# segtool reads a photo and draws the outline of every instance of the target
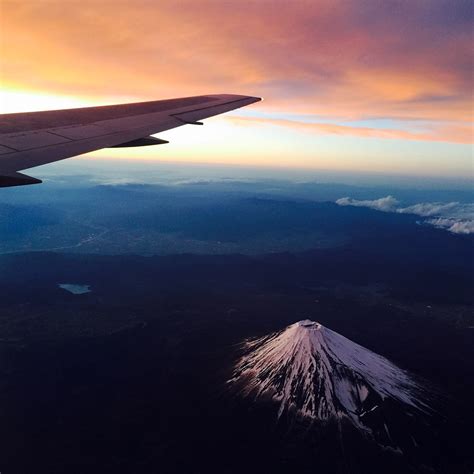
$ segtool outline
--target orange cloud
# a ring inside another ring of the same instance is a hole
[[[1,7],[0,68],[3,87],[80,96],[105,102],[122,97],[144,100],[191,94],[229,92],[264,96],[266,101],[256,106],[269,111],[311,114],[335,119],[386,118],[438,121],[445,124],[425,134],[393,131],[398,137],[443,140],[449,135],[464,144],[466,129],[448,130],[450,122],[468,122],[472,120],[472,62],[469,2],[377,2],[353,2],[333,0],[319,0],[291,2],[280,0],[222,2],[206,0],[112,2],[107,0],[85,0],[81,2],[4,0]]]
[[[387,129],[366,127],[352,126],[324,123],[305,122],[293,120],[265,118],[229,117],[226,119],[235,124],[244,125],[252,124],[269,125],[274,125],[292,128],[297,130],[320,134],[347,135],[361,137],[367,137],[389,139],[428,141],[435,141],[457,143],[469,144],[473,142],[473,132],[471,127],[462,125],[446,126],[440,125],[427,131],[421,132],[414,132],[396,129]]]

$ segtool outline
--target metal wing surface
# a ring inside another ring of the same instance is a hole
[[[165,141],[148,136],[187,124],[201,125],[200,120],[257,102],[260,98],[248,96],[224,94],[226,95],[209,95],[136,103],[52,111],[6,114],[0,114],[0,187],[13,186],[38,183],[42,181],[18,172],[37,166],[61,160],[103,148],[130,146],[139,146],[166,143]]]

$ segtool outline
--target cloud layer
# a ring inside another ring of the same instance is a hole
[[[396,208],[400,202],[391,195],[385,197],[374,200],[358,200],[347,197],[344,197],[337,200],[336,203],[342,206],[366,207],[385,212],[396,212]]]
[[[391,195],[374,200],[358,200],[347,197],[340,198],[335,202],[339,205],[344,206],[366,207],[384,212],[389,212],[418,215],[424,217],[432,217],[423,221],[423,222],[456,234],[470,234],[474,233],[474,203],[465,204],[457,202],[441,203],[436,202],[432,203],[420,203],[402,208],[399,201]]]
[[[239,124],[251,124],[273,125],[295,129],[315,134],[334,135],[343,135],[367,138],[381,138],[386,139],[460,143],[468,144],[472,142],[473,138],[473,130],[471,126],[459,124],[455,125],[431,124],[424,124],[416,123],[412,125],[413,130],[402,130],[395,128],[386,128],[368,127],[357,125],[338,124],[321,122],[292,120],[276,118],[234,117],[228,117],[231,122]]]
[[[63,1],[7,1],[2,3],[2,34],[0,40],[2,82],[8,87],[96,97],[134,97],[146,99],[169,96],[215,92],[233,92],[264,96],[268,100],[260,105],[261,109],[304,114],[348,120],[367,118],[394,118],[413,122],[430,121],[439,124],[426,132],[399,130],[376,131],[368,127],[333,126],[322,123],[313,126],[327,133],[385,136],[389,138],[446,140],[464,143],[469,138],[466,125],[471,119],[472,89],[471,2],[465,0],[428,2],[315,0],[260,0],[241,2],[206,0],[112,2],[108,0],[89,0],[68,3],[66,15]]]

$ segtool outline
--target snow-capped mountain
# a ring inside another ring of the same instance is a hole
[[[271,399],[278,404],[278,416],[297,414],[313,422],[322,424],[334,420],[347,420],[360,431],[384,445],[397,449],[398,445],[392,438],[391,429],[397,431],[398,415],[429,418],[431,413],[429,391],[411,375],[385,358],[365,348],[316,322],[308,320],[302,320],[279,332],[245,343],[246,352],[236,365],[233,378],[229,382],[244,395],[260,399]]]

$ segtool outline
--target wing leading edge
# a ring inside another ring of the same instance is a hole
[[[188,124],[196,124],[201,125],[200,120],[260,101],[258,97],[235,95],[208,95],[166,100],[85,108],[38,112],[7,114],[0,114],[0,187],[14,186],[39,183],[42,181],[18,172],[26,169],[61,160],[102,148],[117,147],[128,147],[167,143],[150,135]]]

